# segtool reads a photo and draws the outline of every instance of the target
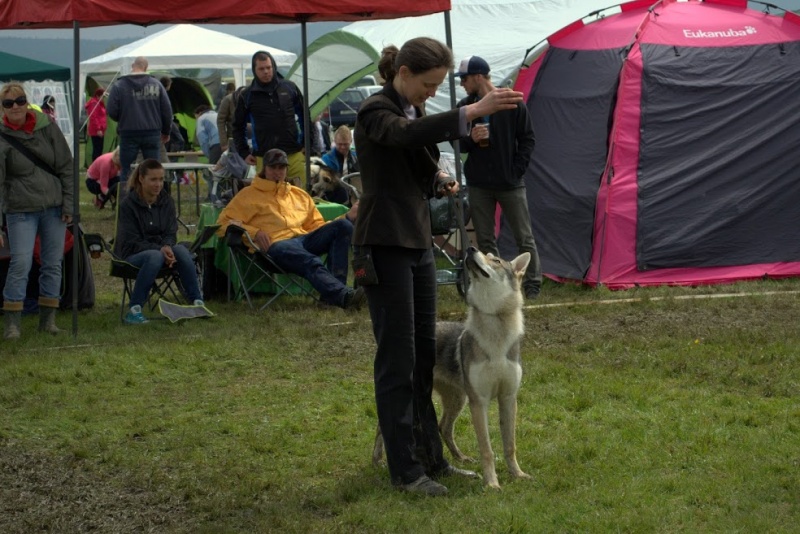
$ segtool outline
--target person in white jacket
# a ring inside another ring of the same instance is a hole
[[[202,104],[195,109],[196,127],[196,134],[197,140],[201,147],[203,154],[207,157],[210,164],[216,164],[219,160],[222,152],[219,133],[217,125],[217,112],[211,110],[208,105]]]

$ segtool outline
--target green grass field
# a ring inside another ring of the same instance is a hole
[[[794,279],[697,288],[655,288],[618,292],[545,283],[540,299],[525,309],[524,374],[518,413],[518,460],[532,481],[511,481],[504,466],[495,406],[489,419],[502,491],[488,491],[476,480],[449,480],[450,496],[434,499],[404,494],[390,488],[386,469],[372,467],[370,457],[376,421],[372,382],[373,341],[368,313],[319,308],[301,297],[287,297],[267,312],[253,313],[242,303],[208,302],[216,318],[171,324],[163,320],[136,327],[122,326],[118,314],[120,283],[107,277],[108,257],[93,260],[98,293],[95,309],[79,312],[79,335],[36,336],[35,317],[23,318],[23,338],[15,343],[0,341],[0,532],[337,532],[800,532],[800,361],[800,281]],[[466,312],[454,286],[440,287],[439,317],[459,321]],[[88,195],[81,195],[84,227],[108,235],[111,213],[93,209]],[[465,454],[478,457],[468,411],[457,422],[456,438]],[[60,327],[70,328],[70,312],[59,314]]]

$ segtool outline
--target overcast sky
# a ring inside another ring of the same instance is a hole
[[[131,25],[122,25],[81,29],[81,39],[128,39],[132,41],[150,35],[168,26],[159,24],[147,27],[143,27]],[[300,26],[296,24],[228,25],[211,25],[200,25],[215,30],[245,38],[249,35]],[[8,37],[17,36],[27,38],[37,37],[48,38],[68,38],[72,36],[72,29],[65,30],[0,30],[0,37]],[[800,10],[800,0],[768,0],[773,4],[792,11]],[[750,7],[759,10],[764,8],[763,3],[750,2]],[[620,0],[608,0],[610,6],[619,3]],[[459,0],[450,0],[456,2]]]

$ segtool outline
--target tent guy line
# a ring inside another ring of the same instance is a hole
[[[753,297],[784,296],[800,295],[800,290],[782,291],[746,292],[712,294],[668,296],[660,297],[643,297],[581,301],[574,301],[540,304],[534,304],[523,306],[525,310],[579,306],[617,304],[627,304],[645,302],[653,302],[714,299]],[[342,322],[328,323],[324,327],[336,327],[347,326],[369,322],[367,321],[346,321]],[[460,312],[450,312],[443,315],[446,317],[456,317],[463,316],[467,310]]]
[[[790,290],[788,291],[746,292],[732,293],[709,294],[695,295],[686,295],[655,297],[642,297],[615,299],[609,299],[585,301],[573,301],[557,303],[540,304],[536,304],[524,306],[524,309],[549,308],[586,305],[631,303],[672,301],[687,300],[702,300],[726,298],[758,297],[773,296],[796,295],[800,294],[800,290]]]

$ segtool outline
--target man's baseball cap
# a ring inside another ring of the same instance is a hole
[[[482,58],[478,56],[471,56],[462,60],[459,66],[458,72],[454,73],[456,77],[461,77],[476,74],[488,75],[490,71],[489,64]]]
[[[287,154],[283,151],[279,149],[271,149],[264,155],[264,166],[289,166]]]

